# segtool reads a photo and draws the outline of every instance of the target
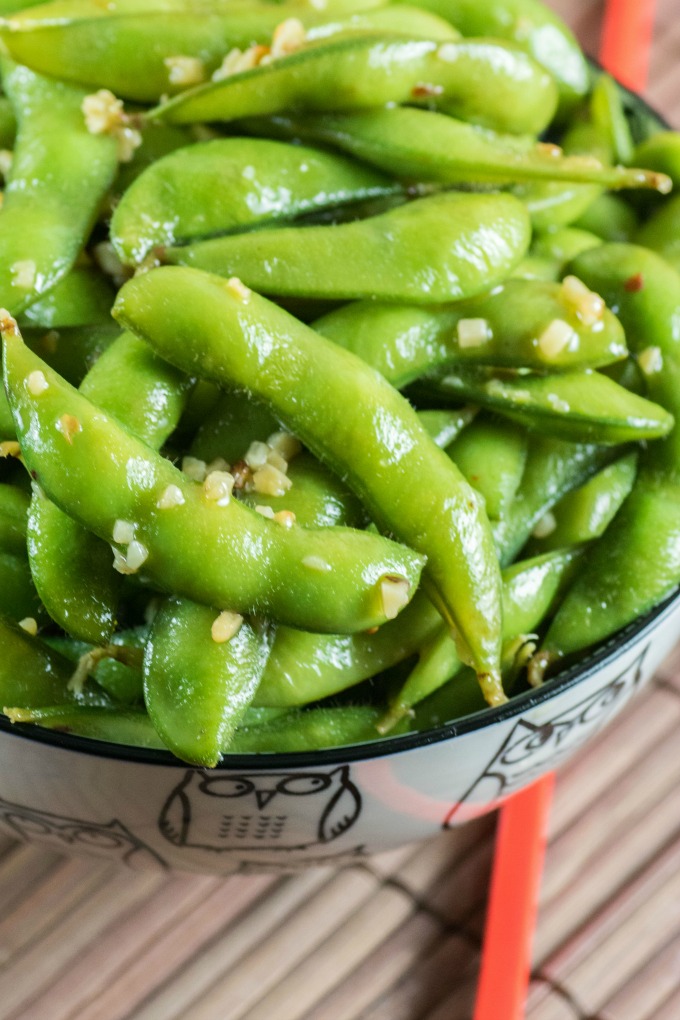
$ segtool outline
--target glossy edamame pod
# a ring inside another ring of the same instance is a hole
[[[564,496],[553,508],[547,521],[538,523],[537,531],[527,551],[533,554],[593,540],[602,536],[632,489],[636,478],[638,455],[634,450],[604,468],[580,487]]]
[[[113,569],[110,548],[90,530],[38,492],[32,501],[28,524],[28,549],[33,578],[50,616],[71,635],[96,644],[106,643],[113,632],[122,579]],[[177,424],[189,389],[189,380],[158,357],[136,337],[123,333],[99,358],[81,384],[81,392],[104,410],[113,414],[137,436],[154,448],[159,448]]]
[[[554,266],[555,279],[560,279],[564,276],[566,266],[581,252],[597,246],[602,242],[599,237],[585,230],[572,227],[562,227],[552,232],[548,232],[538,236],[531,249],[531,254],[536,257],[548,259]]]
[[[405,602],[416,590],[423,557],[388,539],[348,529],[286,529],[232,500],[225,506],[207,498],[203,487],[190,481],[179,470],[72,389],[24,346],[12,321],[3,320],[5,382],[20,429],[24,460],[50,499],[102,539],[112,541],[116,521],[131,522],[135,537],[131,543],[116,543],[121,566],[130,572],[144,564],[144,573],[163,587],[193,600],[242,613],[260,613],[313,630],[359,630],[382,624],[392,610],[384,601],[394,585]],[[32,372],[42,372],[47,384],[36,397],[23,384]],[[129,565],[121,547],[137,560]]]
[[[317,44],[249,70],[189,89],[152,110],[149,116],[171,123],[222,122],[286,112],[323,112],[357,110],[397,103],[433,106],[447,113],[501,132],[538,135],[550,122],[555,110],[557,93],[552,78],[516,45],[488,38],[439,42],[368,34],[350,35]]]
[[[28,327],[22,330],[25,341],[29,347],[72,385],[78,386],[99,357],[120,335],[120,329],[112,319],[109,325],[71,327],[58,330],[47,330]]]
[[[31,577],[31,573],[24,555],[11,552],[0,551],[0,615],[17,622],[29,617],[43,623],[45,614]]]
[[[132,279],[119,291],[114,316],[146,339],[165,358],[191,372],[200,362],[201,373],[221,385],[243,387],[268,404],[283,423],[352,487],[377,523],[427,555],[427,587],[449,625],[460,635],[463,656],[471,660],[490,698],[498,697],[500,641],[499,571],[481,501],[444,454],[431,441],[409,404],[375,371],[351,353],[333,345],[271,303],[243,287],[194,270],[166,267]],[[415,486],[420,495],[416,505],[410,496]]]
[[[210,633],[216,617],[215,610],[174,597],[165,601],[152,624],[144,656],[144,690],[146,707],[155,729],[164,744],[180,758],[195,765],[212,767],[218,763],[223,748],[228,746],[239,723],[258,686],[271,646],[266,626],[242,621],[236,633],[227,641],[217,642]]]
[[[115,632],[112,636],[108,645],[103,648],[67,637],[52,636],[45,638],[45,643],[82,668],[83,656],[92,656],[88,664],[88,672],[115,702],[122,705],[134,705],[143,704],[142,653],[147,641],[149,628],[145,625]],[[116,658],[113,654],[114,649],[123,649],[125,654]],[[139,653],[139,662],[135,662],[135,652]]]
[[[490,520],[498,519],[509,507],[517,493],[527,459],[527,436],[525,430],[489,416],[478,415],[475,420],[445,451],[484,500],[486,512]]]
[[[64,733],[123,746],[140,747],[167,750],[154,728],[146,712],[133,707],[93,706],[67,703],[49,707],[28,707],[17,702],[11,706],[7,703],[2,711],[14,724],[31,724]]]
[[[446,398],[480,404],[526,426],[556,437],[579,442],[595,441],[601,444],[615,444],[667,436],[673,428],[674,418],[664,407],[629,391],[601,373],[589,371],[546,376],[523,376],[515,378],[505,378],[484,369],[460,369],[455,373],[424,384],[440,402]]]
[[[339,299],[368,298],[433,303],[464,298],[500,283],[524,254],[529,244],[528,218],[520,202],[508,195],[493,195],[449,193],[419,199],[369,219],[334,226],[282,227],[222,237],[164,251],[163,261],[240,279],[249,287],[268,294]]]
[[[680,272],[680,195],[676,195],[660,209],[653,213],[636,233],[634,239],[637,244],[651,249],[660,255],[673,266],[676,271]]]
[[[388,107],[350,113],[333,113],[295,118],[281,116],[262,121],[249,121],[247,126],[255,132],[330,144],[398,178],[443,184],[468,183],[492,183],[503,184],[537,180],[597,183],[609,188],[653,188],[664,193],[670,190],[671,182],[665,175],[653,171],[620,166],[608,166],[578,157],[564,156],[553,146],[535,141],[533,136],[501,135],[437,112],[407,107]]]
[[[117,3],[114,10],[93,0],[57,0],[35,10],[0,21],[0,33],[14,59],[42,73],[92,88],[107,88],[123,98],[144,102],[158,102],[161,97],[186,89],[187,85],[209,80],[232,48],[246,49],[255,43],[270,44],[276,26],[293,15],[307,27],[334,21],[339,31],[338,18],[350,22],[354,13],[380,5],[372,0],[351,0],[346,4],[336,3],[321,11],[305,3],[262,3],[233,0],[198,5],[191,3]],[[440,38],[448,26],[420,11],[420,26]],[[187,82],[181,68],[173,73],[173,57],[193,57]]]
[[[10,441],[16,438],[16,434],[10,408],[8,402],[4,389],[0,389],[0,442],[6,441]]]
[[[643,140],[636,148],[632,156],[632,160],[639,160],[641,165],[668,175],[672,180],[675,188],[680,188],[680,137],[677,131],[660,131]]]
[[[93,682],[88,684],[82,692],[72,691],[68,684],[73,671],[72,663],[51,649],[36,637],[31,636],[22,629],[0,615],[0,646],[2,650],[0,661],[0,701],[3,706],[19,705],[27,708],[74,703],[111,706],[111,699]]]
[[[491,0],[481,3],[476,0],[420,0],[421,6],[447,19],[466,36],[489,36],[508,39],[521,46],[540,64],[548,70],[555,80],[559,89],[562,113],[569,111],[577,101],[587,93],[590,77],[589,69],[578,43],[570,29],[552,10],[539,0]]]
[[[25,309],[20,321],[31,328],[47,330],[86,326],[105,326],[111,323],[110,313],[115,293],[109,281],[97,270],[90,266],[76,266],[44,295]]]
[[[425,308],[367,300],[344,306],[315,321],[313,328],[332,341],[353,352],[376,368],[397,388],[401,388],[431,370],[448,365],[479,365],[558,372],[603,365],[624,358],[627,352],[622,326],[608,309],[603,310],[602,318],[590,323],[584,322],[564,288],[553,282],[514,279],[500,284],[488,293],[439,308]],[[572,331],[570,341],[558,348],[540,340],[555,320],[567,323]],[[471,340],[466,329],[472,325]]]
[[[659,603],[680,581],[680,429],[677,424],[666,440],[651,445],[640,455],[640,470],[631,493],[601,539],[590,550],[579,575],[556,616],[533,665],[536,679],[556,660],[602,640]],[[648,365],[645,375],[650,395],[673,411],[679,410],[680,346],[680,276],[655,253],[635,245],[609,245],[580,256],[574,264],[592,286],[599,286],[604,298],[618,310],[633,352]],[[652,353],[651,360],[644,360],[644,351]]]
[[[621,196],[605,193],[596,198],[573,224],[573,228],[591,233],[604,241],[613,242],[627,242],[632,240],[638,228],[637,215],[629,203]],[[574,251],[571,257],[575,258],[580,252]]]
[[[81,106],[86,93],[70,85],[36,75],[25,67],[11,64],[5,60],[3,64],[3,82],[17,115],[18,131],[11,173],[0,212],[0,304],[18,314],[51,288],[71,270],[93,226],[102,200],[114,177],[118,162],[116,141],[108,135],[93,135],[86,128]]]
[[[573,443],[547,437],[531,436],[526,466],[520,487],[513,503],[501,520],[493,525],[494,538],[502,564],[506,565],[514,559],[529,538],[538,521],[568,492],[582,484],[616,456],[616,448],[592,444]]]
[[[471,673],[456,657],[453,642],[440,626],[433,636],[422,646],[418,662],[404,684],[390,701],[387,713],[382,718],[378,727],[381,733],[388,733],[398,721],[412,714],[414,708],[445,684],[452,689],[441,699],[446,706],[446,721],[487,707],[476,683],[470,683]],[[519,636],[535,631],[552,611],[581,553],[574,548],[558,550],[524,560],[503,570],[503,637],[506,644]],[[432,704],[425,710],[432,712]]]
[[[26,522],[29,504],[29,496],[17,486],[6,483],[0,483],[0,551],[7,552],[17,555],[26,555]]]
[[[399,188],[392,180],[347,158],[338,157],[321,150],[261,139],[229,138],[209,141],[177,150],[149,166],[121,197],[111,221],[111,240],[120,258],[128,264],[140,263],[156,246],[179,244],[279,220],[291,219],[309,212],[395,192]]]

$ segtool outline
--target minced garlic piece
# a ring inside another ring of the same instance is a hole
[[[136,572],[148,558],[149,552],[146,546],[140,542],[135,540],[130,542],[128,547],[126,559],[129,571]]]
[[[208,475],[214,471],[229,472],[230,470],[230,465],[223,457],[216,457],[211,462],[206,465],[206,474]]]
[[[238,277],[230,277],[227,281],[225,286],[227,291],[234,297],[245,303],[248,302],[252,292]]]
[[[394,619],[404,607],[408,604],[409,598],[410,585],[407,579],[396,575],[387,575],[380,580],[380,591],[383,610],[386,620]]]
[[[210,501],[215,502],[220,506],[226,506],[230,502],[234,486],[235,479],[229,472],[223,471],[213,471],[206,475],[204,483],[204,491],[206,499]]]
[[[187,86],[200,84],[206,80],[206,70],[203,61],[196,57],[182,55],[165,57],[163,61],[169,72],[168,78],[171,85]]]
[[[73,436],[82,431],[82,426],[79,420],[74,416],[70,414],[64,414],[59,419],[56,426],[57,430],[61,432],[69,444],[73,445]]]
[[[6,181],[11,171],[13,160],[13,151],[6,149],[0,149],[0,174]]]
[[[542,538],[546,537],[554,532],[557,526],[557,521],[554,514],[548,510],[538,521],[532,531],[532,536],[536,538]]]
[[[661,371],[663,367],[663,357],[661,349],[657,346],[649,346],[642,351],[638,357],[638,363],[642,372],[647,376],[655,374]]]
[[[237,613],[227,611],[223,611],[213,622],[211,629],[212,640],[218,643],[225,643],[232,639],[238,632],[243,622],[243,617]]]
[[[0,308],[0,333],[5,333],[12,334],[15,336],[20,336],[20,334],[16,320],[6,308]]]
[[[275,514],[274,510],[270,507],[266,505],[256,505],[254,508],[255,512],[268,519],[274,520]]]
[[[593,326],[602,319],[605,308],[605,302],[599,295],[589,289],[577,276],[569,275],[563,280],[560,290],[562,299],[573,308],[580,320],[587,326]]]
[[[288,463],[301,452],[302,446],[299,440],[291,434],[283,431],[279,431],[269,436],[266,442],[270,449],[278,452]]]
[[[547,401],[556,412],[565,414],[570,412],[570,406],[568,402],[564,400],[554,393],[549,393],[546,398]]]
[[[538,340],[538,346],[541,353],[548,361],[553,360],[564,351],[573,348],[574,344],[578,345],[578,336],[566,320],[554,319],[544,330]]]
[[[265,465],[254,472],[253,479],[253,490],[258,493],[273,496],[282,496],[291,488],[292,482],[283,472],[269,463],[265,463]]]
[[[13,440],[8,440],[0,442],[0,460],[8,457],[21,458],[21,451],[19,443]]]
[[[38,629],[36,620],[32,617],[27,617],[19,621],[18,626],[30,635],[35,636],[37,635]]]
[[[320,557],[312,555],[302,558],[302,565],[310,569],[321,572],[330,572],[332,569],[331,565]]]
[[[12,275],[12,285],[25,290],[29,290],[33,288],[36,282],[37,268],[33,260],[25,259],[27,260],[17,260],[9,267]]]
[[[273,520],[279,524],[286,528],[290,528],[296,523],[296,516],[294,512],[285,510],[281,510],[274,514]]]
[[[250,70],[258,66],[269,54],[269,47],[257,44],[242,52],[239,48],[233,48],[224,58],[221,65],[211,76],[213,81],[219,81],[236,74]]]
[[[287,475],[288,467],[288,461],[277,451],[270,448],[267,457],[267,463],[282,473]]]
[[[173,508],[184,504],[185,500],[184,496],[180,488],[176,485],[170,483],[166,488],[158,500],[156,505],[158,509],[164,510]]]
[[[184,456],[182,460],[181,469],[186,476],[192,480],[200,483],[204,483],[207,473],[207,465],[205,461],[191,456]]]
[[[81,105],[87,129],[91,134],[106,134],[116,139],[118,146],[118,158],[120,162],[129,162],[135,150],[142,142],[141,133],[131,125],[131,119],[124,111],[122,102],[109,89],[102,89],[85,97]]]
[[[121,519],[117,519],[114,523],[112,538],[115,543],[127,545],[133,541],[136,528],[135,523]]]
[[[259,441],[252,441],[245,455],[244,459],[246,463],[253,471],[264,467],[267,462],[268,455],[270,451],[267,444]]]
[[[293,17],[285,20],[276,27],[273,34],[271,48],[271,58],[275,59],[286,56],[298,50],[304,45],[306,37],[305,28],[300,20]]]
[[[33,370],[28,376],[26,380],[26,388],[30,394],[37,397],[46,391],[49,387],[49,385],[44,374],[41,370]]]
[[[475,348],[487,343],[490,338],[490,334],[488,322],[482,318],[473,318],[469,319],[460,319],[457,325],[457,335],[460,348]]]
[[[116,287],[121,287],[129,277],[130,274],[127,268],[124,266],[110,241],[102,241],[95,245],[92,250],[96,262],[102,272],[111,278]]]

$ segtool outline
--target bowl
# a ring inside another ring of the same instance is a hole
[[[353,863],[362,857],[426,838],[492,811],[511,795],[559,766],[621,711],[675,644],[680,623],[680,594],[676,594],[609,640],[577,665],[501,707],[482,711],[425,733],[409,734],[372,743],[311,753],[227,755],[215,769],[190,768],[166,752],[130,748],[0,721],[0,826],[10,836],[64,852],[100,856],[141,868],[165,868],[222,875]]]
[[[0,714],[0,829],[10,837],[65,853],[102,857],[142,869],[166,869],[224,875],[355,863],[363,857],[427,838],[495,810],[508,797],[560,766],[613,719],[645,684],[679,638],[680,591],[536,689],[527,690],[502,706],[483,710],[428,731],[385,738],[372,743],[310,753],[225,755],[216,769],[188,767],[168,752],[122,746],[10,722]],[[634,136],[667,125],[636,95],[621,87]]]

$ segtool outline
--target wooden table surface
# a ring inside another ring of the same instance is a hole
[[[339,871],[324,869],[289,877],[263,875],[223,879],[127,871],[95,860],[69,859],[0,837],[0,1020],[346,1020],[471,1020],[494,831],[494,818],[487,818],[424,843]],[[612,726],[559,774],[552,814],[527,1020],[680,1020],[680,651],[676,651],[647,689]],[[660,0],[648,99],[680,128],[680,0]],[[574,25],[589,53],[597,52],[601,4],[579,0],[554,0],[553,5]]]

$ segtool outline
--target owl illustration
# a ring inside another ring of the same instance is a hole
[[[188,770],[180,784],[172,791],[162,809],[159,820],[160,831],[172,844],[218,852],[234,850],[273,850],[292,851],[330,842],[346,832],[356,822],[361,810],[361,795],[351,779],[348,765],[330,771],[296,772],[251,772],[221,775],[201,770]],[[300,805],[299,798],[306,798]]]
[[[0,821],[8,835],[26,842],[36,842],[60,852],[76,852],[115,859],[130,865],[148,867],[152,863],[165,869],[166,865],[159,855],[131,833],[121,822],[115,819],[105,824],[67,817],[13,803],[0,798]]]
[[[448,827],[457,812],[465,802],[484,804],[492,803],[529,784],[549,769],[554,768],[576,748],[590,738],[628,699],[639,682],[642,664],[649,647],[648,645],[640,655],[623,673],[583,700],[543,723],[537,724],[520,718],[498,751],[487,765],[482,773],[453,807],[444,821],[444,828]]]

